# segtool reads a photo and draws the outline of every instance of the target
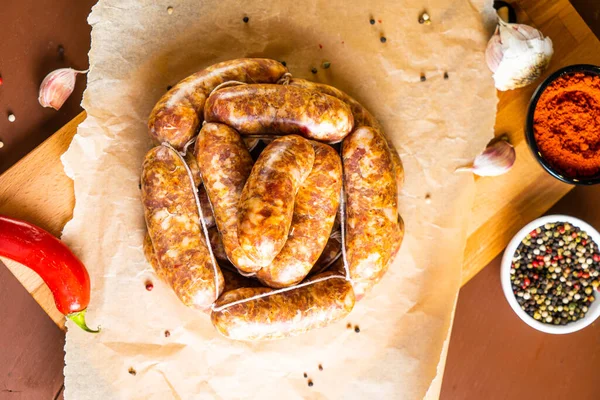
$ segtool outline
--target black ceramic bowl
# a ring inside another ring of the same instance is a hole
[[[556,71],[544,80],[534,92],[529,104],[526,121],[525,132],[526,140],[535,158],[548,173],[557,179],[568,184],[585,185],[592,185],[600,183],[600,174],[593,176],[580,178],[567,176],[550,165],[543,157],[539,150],[535,140],[533,127],[534,123],[534,113],[539,99],[545,88],[558,78],[564,75],[579,72],[600,76],[600,67],[586,64],[577,64],[562,68]]]

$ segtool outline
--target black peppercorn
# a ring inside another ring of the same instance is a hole
[[[444,76],[443,76],[445,80],[449,79],[449,77],[448,72],[444,72]]]
[[[357,326],[355,326],[354,330],[357,334],[358,333],[360,332],[360,328]]]
[[[308,386],[311,387],[315,384],[311,381],[313,380],[309,380],[308,382]]]
[[[247,16],[243,17],[243,21],[244,23],[248,23],[249,22],[249,18],[250,17]]]
[[[370,22],[371,25],[374,25],[376,21],[372,18],[371,18],[369,22]]]
[[[426,82],[426,76],[423,74],[421,74],[420,79],[420,81],[424,82],[425,80]]]
[[[380,39],[381,43],[386,43],[387,40],[385,36],[381,36]]]
[[[307,378],[308,376],[306,372],[303,374],[304,378]]]
[[[286,62],[284,61],[280,61],[280,62],[283,66],[287,66]]]
[[[318,72],[317,68],[314,68],[314,66],[311,70],[312,73],[315,74]]]

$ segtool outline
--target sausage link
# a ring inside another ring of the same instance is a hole
[[[274,60],[253,58],[246,58],[227,61],[215,64],[186,78],[178,83],[159,100],[151,112],[148,123],[150,136],[158,143],[167,142],[180,151],[196,134],[203,117],[204,107],[206,99],[219,84],[229,81],[276,83],[287,70],[282,64]]]
[[[351,277],[357,299],[361,298],[386,272],[398,249],[402,239],[402,232],[399,224],[397,191],[392,160],[389,149],[382,134],[376,129],[369,127],[360,127],[349,135],[344,141],[342,147],[342,155],[344,171],[346,202],[346,254]]]
[[[265,148],[254,165],[242,192],[239,204],[239,222],[238,231],[239,243],[245,254],[258,265],[262,267],[269,265],[285,245],[292,220],[294,208],[294,200],[298,191],[312,169],[315,157],[315,152],[310,142],[297,135],[289,135],[276,139]]]
[[[257,273],[257,277],[262,283],[275,288],[279,288],[293,285],[305,278],[323,251],[332,229],[339,204],[342,181],[342,170],[340,157],[334,149],[328,145],[316,142],[312,142],[315,153],[313,168],[296,195],[291,227],[285,245],[270,265],[263,268]]]
[[[278,293],[270,294],[274,290],[266,288],[243,288],[224,293],[216,303],[211,316],[212,323],[221,334],[233,340],[256,341],[278,339],[301,334],[313,329],[323,327],[348,315],[354,306],[355,298],[351,284],[342,277],[326,272],[311,279],[312,282]],[[250,299],[261,295],[265,296]],[[241,303],[231,304],[238,301]]]
[[[238,204],[245,184],[252,169],[253,161],[248,150],[241,137],[235,130],[223,124],[207,123],[202,127],[196,142],[194,152],[199,166],[203,175],[205,187],[214,209],[215,220],[222,239],[224,248],[228,258],[239,270],[245,273],[256,272],[259,268],[245,253],[240,246],[238,238]]]
[[[353,117],[350,107],[342,101],[334,97],[315,91],[285,85],[251,84],[226,88],[213,92],[206,102],[205,112],[204,116],[206,121],[221,122],[233,127],[243,135],[275,134],[279,135],[296,134],[312,139],[328,142],[337,142],[343,139],[353,128]]]
[[[202,231],[198,209],[194,195],[195,185],[190,179],[184,162],[175,151],[164,146],[158,146],[148,152],[143,163],[142,178],[142,199],[148,231],[159,264],[162,268],[165,280],[169,283],[178,297],[185,305],[201,309],[208,308],[222,291],[224,283],[220,269],[214,263]]]
[[[215,226],[215,221],[212,209],[209,200],[208,196],[204,187],[202,181],[200,170],[195,157],[191,152],[187,152],[184,158],[189,167],[193,177],[194,183],[198,189],[198,196],[202,209],[205,224],[209,228]]]
[[[317,91],[338,98],[350,106],[354,119],[354,127],[367,126],[372,127],[380,130],[383,134],[390,149],[394,165],[398,190],[403,186],[404,178],[404,172],[403,165],[397,150],[389,137],[385,133],[381,125],[372,114],[357,101],[346,93],[332,86],[321,83],[314,82],[303,79],[294,78],[290,80],[289,85]]]

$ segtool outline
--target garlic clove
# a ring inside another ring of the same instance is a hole
[[[531,83],[541,75],[547,67],[553,54],[552,41],[535,28],[522,24],[509,24],[499,19],[498,27],[490,40],[486,49],[486,61],[493,75],[497,89],[502,90],[510,90],[525,86]]]
[[[77,74],[84,74],[88,71],[80,71],[70,68],[62,68],[51,72],[45,77],[40,86],[38,101],[44,107],[51,107],[57,110],[59,110],[73,91]]]
[[[514,148],[507,140],[499,140],[490,145],[480,154],[476,157],[471,166],[458,168],[455,172],[464,171],[470,171],[479,176],[499,176],[509,171],[515,163],[516,157],[516,153]]]
[[[486,63],[491,71],[495,72],[503,58],[504,52],[502,46],[501,39],[499,34],[497,34],[498,30],[498,27],[495,34],[492,37],[488,43],[485,54]]]

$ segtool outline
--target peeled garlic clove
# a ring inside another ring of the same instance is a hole
[[[515,163],[516,157],[516,153],[513,146],[505,140],[500,140],[489,146],[481,153],[477,156],[473,162],[472,166],[459,168],[455,171],[470,171],[479,176],[499,176],[509,171]]]
[[[69,68],[63,68],[50,72],[44,79],[40,86],[38,101],[44,107],[51,107],[58,111],[64,103],[74,90],[75,82],[77,74],[84,74],[88,71],[80,71]]]
[[[488,43],[486,50],[486,61],[494,77],[496,88],[500,90],[509,90],[525,86],[531,83],[541,75],[548,65],[553,54],[552,41],[535,28],[521,24],[509,24],[500,19],[496,31]]]

